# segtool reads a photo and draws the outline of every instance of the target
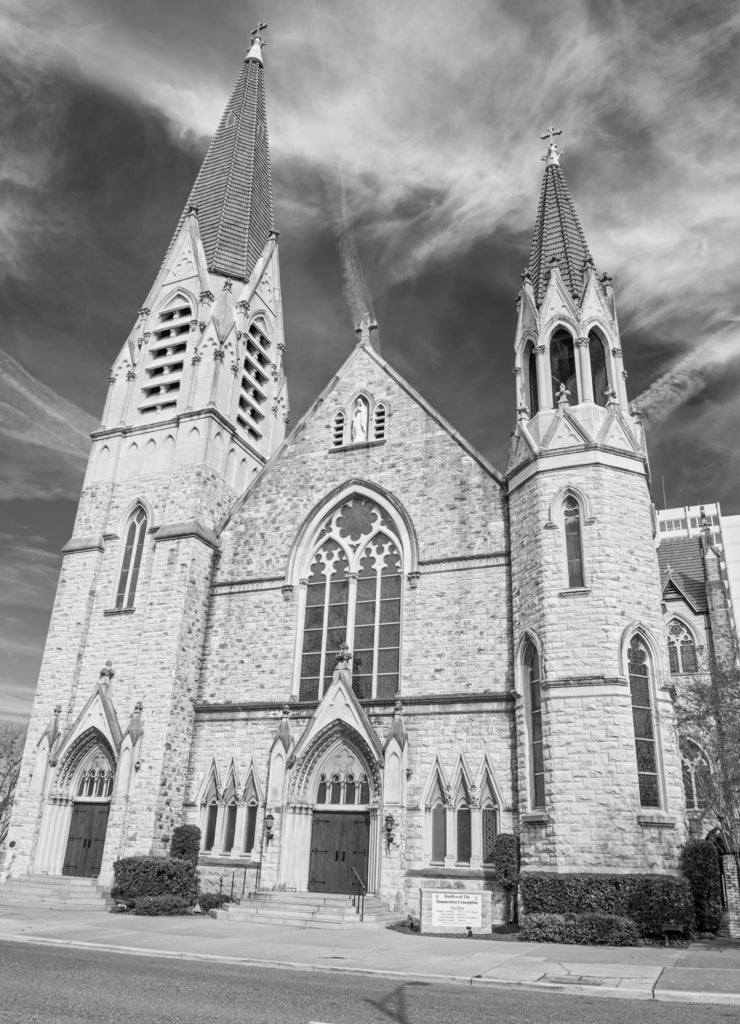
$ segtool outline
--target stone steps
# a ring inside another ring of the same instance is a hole
[[[95,879],[75,878],[63,876],[31,875],[9,880],[0,886],[0,908],[9,907],[33,909],[66,910],[107,910],[115,904],[105,889],[99,887]]]
[[[382,925],[399,920],[400,914],[391,911],[377,896],[368,896],[365,901],[364,920],[362,921],[349,896],[340,894],[302,893],[277,891],[271,892],[252,893],[240,902],[210,912],[217,920],[248,921],[252,923],[341,930],[376,925]]]

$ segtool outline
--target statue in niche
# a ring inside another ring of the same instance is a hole
[[[358,442],[367,440],[368,432],[368,422],[369,414],[367,401],[362,396],[358,396],[355,402],[352,419],[351,430],[351,442]]]

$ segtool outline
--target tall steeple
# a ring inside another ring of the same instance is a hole
[[[277,233],[275,229],[266,112],[262,31],[266,25],[255,30],[234,87],[167,250],[165,258],[137,320],[113,368],[102,427],[139,431],[147,427],[162,427],[164,441],[183,418],[201,414],[219,418],[205,431],[197,425],[199,436],[212,435],[219,447],[227,446],[229,468],[234,463],[242,469],[226,472],[227,483],[238,491],[283,440],[288,412],[287,386],[283,365],[284,344]],[[221,452],[207,448],[196,457],[223,470]]]
[[[528,263],[528,268],[537,305],[541,305],[549,279],[549,275],[553,260],[557,260],[563,281],[573,297],[578,299],[583,287],[585,266],[591,257],[590,252],[559,162],[560,153],[553,137],[561,132],[551,129],[542,138],[550,138],[546,159],[546,165]]]
[[[248,280],[275,227],[267,124],[261,30],[267,26],[262,25],[253,34],[253,42],[245,58],[238,78],[176,228],[168,253],[175,243],[189,210],[196,208],[208,270],[241,281]]]

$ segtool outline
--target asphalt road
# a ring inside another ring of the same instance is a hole
[[[341,973],[312,973],[104,953],[0,942],[0,1021],[4,1024],[185,1024],[383,1024],[508,1024],[666,1024],[740,1023],[740,1007],[657,1003],[518,991],[514,989],[408,982]]]

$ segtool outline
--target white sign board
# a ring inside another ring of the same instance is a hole
[[[432,894],[432,926],[453,926],[462,928],[469,927],[482,927],[482,894],[454,891],[440,891]]]

